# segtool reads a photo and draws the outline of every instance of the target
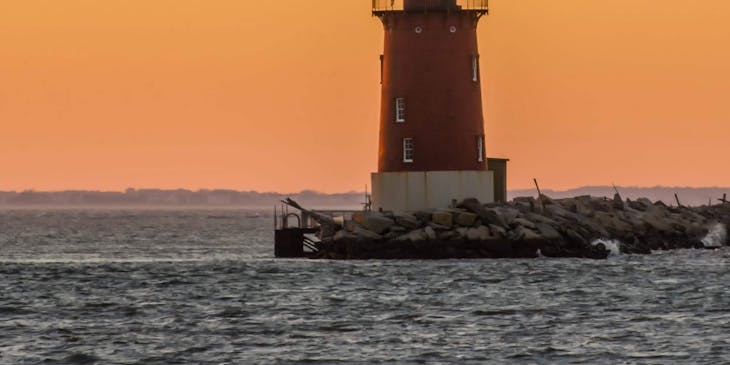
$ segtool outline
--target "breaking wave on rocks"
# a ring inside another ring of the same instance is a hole
[[[727,240],[727,228],[725,224],[719,223],[711,227],[709,232],[701,241],[705,247],[712,248],[718,248],[722,247],[726,244]]]
[[[620,245],[621,245],[620,241],[616,240],[600,239],[598,239],[590,243],[594,246],[598,246],[599,244],[603,244],[605,248],[609,251],[609,256],[617,256],[621,255]]]

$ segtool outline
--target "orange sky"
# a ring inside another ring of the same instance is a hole
[[[25,0],[0,2],[0,190],[123,189],[129,187],[249,189],[271,191],[295,191],[308,188],[331,192],[363,189],[376,165],[379,88],[379,55],[383,46],[380,21],[370,16],[370,0],[271,1],[231,0]],[[530,188],[532,176],[540,179],[543,187],[560,189],[590,184],[730,186],[730,53],[730,1],[627,0],[603,1],[571,0],[491,0],[492,14],[479,28],[488,155],[510,158],[509,188]]]

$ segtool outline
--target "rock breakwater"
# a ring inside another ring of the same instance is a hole
[[[555,200],[543,195],[538,198],[516,198],[512,202],[499,204],[483,204],[475,199],[467,199],[449,209],[420,211],[411,213],[387,212],[365,212],[356,214],[342,224],[322,230],[316,258],[327,259],[438,259],[461,258],[508,258],[569,257],[604,259],[617,250],[629,254],[647,254],[653,251],[689,248],[717,248],[727,245],[726,227],[730,224],[730,204],[699,207],[673,207],[646,199],[624,200],[618,194],[612,199],[585,196]]]

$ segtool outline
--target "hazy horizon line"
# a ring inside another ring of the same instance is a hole
[[[129,188],[123,191],[83,190],[39,191],[35,190],[0,192],[0,207],[32,206],[37,207],[47,206],[82,207],[87,206],[152,207],[157,206],[198,207],[269,207],[277,204],[286,197],[291,197],[304,206],[323,208],[328,207],[360,207],[366,199],[364,191],[353,191],[342,193],[328,193],[309,189],[291,193],[267,192],[260,192],[253,190],[209,189],[190,190],[186,189],[137,189]],[[653,201],[662,201],[667,204],[673,204],[678,200],[687,205],[706,205],[725,198],[730,191],[730,187],[683,187],[661,186],[648,187],[596,185],[562,190],[541,188],[542,193],[554,199],[562,199],[580,196],[613,197],[617,189],[623,198],[632,199],[647,198]],[[511,200],[520,197],[537,197],[537,188],[532,188],[507,190],[507,199]]]
[[[305,194],[335,195],[364,194],[365,190],[355,190],[332,192],[327,192],[314,189],[304,189],[297,191],[281,192],[283,191],[266,191],[250,189],[218,188],[154,188],[156,187],[134,188],[129,187],[123,190],[105,189],[85,189],[81,188],[57,189],[41,190],[43,189],[34,189],[6,190],[0,189],[0,193],[60,193],[79,192],[102,193],[123,193],[147,191],[159,191],[170,192],[174,191],[189,192],[214,192],[219,191],[245,193],[284,195],[290,194],[294,195]],[[726,186],[717,185],[711,186],[691,186],[669,185],[639,186],[641,185],[610,185],[586,185],[567,188],[561,188],[541,187],[541,191],[566,192],[576,190],[597,188],[644,189],[730,189],[730,185]],[[510,188],[508,191],[521,191],[536,190],[535,187]]]

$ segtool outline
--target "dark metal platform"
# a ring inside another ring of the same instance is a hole
[[[274,215],[274,249],[275,257],[280,258],[311,258],[316,256],[319,251],[319,235],[321,228],[312,218],[309,214],[322,214],[344,223],[345,219],[350,219],[353,213],[359,211],[339,210],[328,210],[306,211],[296,210],[290,213],[288,205],[280,208],[275,208]]]
[[[316,242],[307,237],[306,234],[316,234],[319,230],[319,228],[287,228],[275,230],[275,257],[280,258],[302,258],[309,257],[317,252]]]

